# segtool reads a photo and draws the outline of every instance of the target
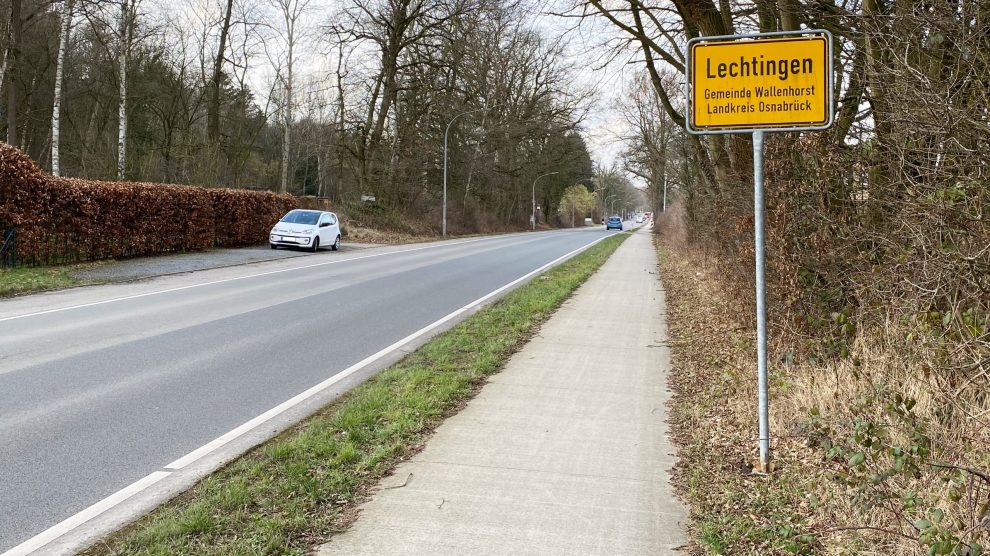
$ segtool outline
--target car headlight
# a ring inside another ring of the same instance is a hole
[[[301,233],[305,235],[311,235],[315,232],[314,231],[313,229],[308,229],[301,232]]]

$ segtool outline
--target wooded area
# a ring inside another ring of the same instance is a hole
[[[818,452],[819,461],[804,471],[802,487],[822,504],[795,508],[785,544],[798,552],[980,554],[987,542],[990,516],[990,322],[990,104],[990,3],[983,1],[916,2],[908,0],[811,1],[807,0],[669,0],[580,0],[565,15],[580,21],[606,21],[625,38],[613,46],[633,61],[642,73],[623,110],[633,129],[626,157],[629,169],[647,180],[655,203],[665,185],[677,189],[678,209],[662,227],[685,242],[684,257],[701,251],[720,268],[720,281],[751,303],[754,297],[752,146],[750,135],[690,136],[684,132],[684,44],[692,37],[808,29],[828,29],[835,37],[836,122],[826,133],[769,133],[766,167],[768,306],[771,312],[771,366],[778,396],[821,403],[781,417]],[[820,391],[834,391],[835,399],[822,399]]]
[[[308,0],[195,0],[156,4],[149,0],[9,0],[1,7],[9,15],[3,41],[3,83],[7,142],[22,149],[43,168],[63,176],[257,189],[329,197],[336,207],[372,195],[385,210],[400,211],[439,224],[445,133],[448,139],[451,228],[468,231],[529,222],[532,179],[553,170],[537,191],[543,215],[555,215],[563,189],[583,179],[591,188],[592,162],[579,128],[591,95],[574,83],[575,67],[565,59],[563,39],[548,37],[530,21],[540,6],[513,0],[348,0],[331,9]]]

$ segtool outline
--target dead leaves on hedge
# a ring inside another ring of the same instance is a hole
[[[18,255],[23,259],[47,260],[54,249],[74,252],[78,261],[159,254],[169,252],[250,245],[264,242],[272,225],[286,212],[297,205],[295,197],[266,192],[152,183],[96,181],[56,177],[41,171],[22,151],[0,142],[0,225],[17,227]]]

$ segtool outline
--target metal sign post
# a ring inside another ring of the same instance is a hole
[[[760,473],[770,472],[770,448],[765,285],[764,214],[764,178],[763,159],[765,131],[814,131],[830,128],[834,117],[832,35],[826,30],[694,38],[688,44],[686,95],[688,104],[686,128],[689,133],[700,135],[709,134],[752,133],[754,173],[754,218],[757,348],[759,455],[754,471]]]
[[[766,323],[765,290],[765,256],[764,243],[763,154],[764,132],[758,129],[752,133],[754,162],[754,221],[756,285],[758,398],[759,440],[759,472],[769,472],[769,430]]]

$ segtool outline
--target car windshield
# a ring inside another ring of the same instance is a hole
[[[610,221],[615,222],[619,221],[620,219],[617,217],[612,217],[611,216]]]
[[[285,215],[280,221],[284,223],[314,225],[319,221],[320,213],[316,211],[312,211],[294,210]]]

